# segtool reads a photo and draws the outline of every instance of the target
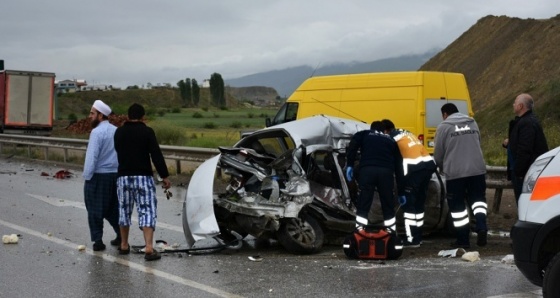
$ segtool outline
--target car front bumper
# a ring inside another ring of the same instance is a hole
[[[543,224],[521,221],[517,221],[515,225],[512,227],[511,234],[515,263],[518,268],[529,281],[536,285],[541,286],[543,281],[542,273],[538,265],[538,243],[535,243],[535,239],[538,231],[542,228]]]

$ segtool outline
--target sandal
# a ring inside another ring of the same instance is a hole
[[[122,249],[119,245],[118,250],[120,255],[128,255],[130,252],[130,244],[127,249]]]
[[[121,241],[121,240],[120,236],[117,236],[116,238],[110,241],[110,244],[114,246],[116,246],[120,245]]]
[[[151,254],[146,253],[144,257],[145,260],[148,261],[152,261],[161,259],[161,255],[156,251],[158,250],[154,250]]]

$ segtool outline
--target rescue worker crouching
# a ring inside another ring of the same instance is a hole
[[[419,247],[422,241],[422,230],[424,219],[425,204],[428,186],[432,176],[436,169],[436,165],[432,157],[427,151],[424,146],[413,133],[403,129],[396,129],[394,123],[388,119],[381,120],[384,126],[384,132],[390,136],[396,141],[402,157],[402,163],[400,166],[403,171],[404,192],[405,198],[399,197],[399,203],[401,203],[403,209],[404,225],[406,233],[405,247]]]
[[[396,233],[396,222],[393,193],[395,175],[397,178],[397,185],[401,187],[403,178],[402,163],[402,157],[396,142],[389,136],[383,133],[384,127],[381,121],[372,122],[370,130],[358,131],[351,139],[347,152],[347,160],[346,177],[348,181],[352,181],[353,177],[353,166],[357,156],[358,150],[360,151],[358,185],[360,191],[356,205],[356,227],[359,229],[368,224],[368,215],[373,201],[375,188],[377,189],[380,199],[384,221],[384,226],[390,231]],[[404,194],[404,189],[399,189],[399,195]]]

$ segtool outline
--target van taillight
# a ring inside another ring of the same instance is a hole
[[[418,140],[424,144],[424,136],[425,135],[421,134],[418,136]]]

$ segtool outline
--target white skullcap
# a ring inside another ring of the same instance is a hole
[[[93,105],[94,108],[99,112],[106,116],[109,116],[111,113],[111,108],[101,100],[96,100]]]

